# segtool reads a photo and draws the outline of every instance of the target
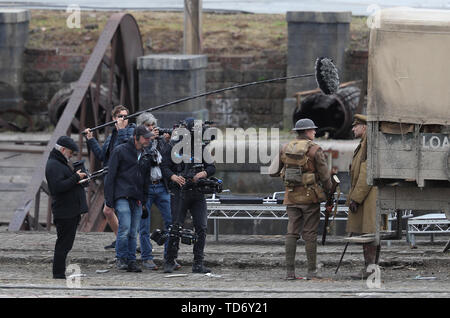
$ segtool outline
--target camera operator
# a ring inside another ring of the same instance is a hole
[[[203,262],[204,258],[204,249],[206,241],[207,223],[207,210],[205,197],[203,193],[199,192],[195,185],[200,179],[212,176],[216,170],[214,164],[206,163],[203,162],[203,169],[192,176],[192,180],[188,180],[186,175],[182,175],[189,169],[190,163],[181,162],[177,164],[172,161],[172,147],[170,144],[163,156],[163,165],[162,163],[163,174],[168,177],[171,181],[169,185],[171,192],[171,201],[172,219],[174,224],[183,226],[188,210],[192,216],[195,233],[197,237],[193,247],[194,260],[192,270],[195,273],[207,273],[211,270],[205,267]],[[175,262],[178,253],[180,237],[172,236],[172,234],[169,238],[167,258],[164,267],[164,272],[169,273],[175,269]],[[186,118],[185,125],[191,134],[193,134],[194,122],[194,118]],[[194,185],[191,187],[186,187],[189,182]],[[193,147],[190,152],[193,153]]]
[[[137,124],[146,126],[148,130],[155,134],[151,138],[150,146],[146,148],[144,157],[149,168],[149,175],[146,177],[150,178],[149,184],[148,195],[145,205],[143,205],[143,215],[140,224],[139,232],[142,264],[143,268],[157,271],[158,267],[153,261],[152,248],[152,244],[150,238],[151,216],[150,212],[153,203],[155,203],[159,210],[163,219],[165,229],[167,229],[172,222],[170,203],[170,196],[168,190],[168,179],[163,175],[161,167],[162,159],[162,154],[167,146],[166,140],[167,136],[160,136],[157,124],[157,120],[151,113],[145,112],[138,116],[137,120]],[[166,242],[164,248],[164,260],[167,256],[167,246],[168,242]],[[178,264],[176,264],[176,270],[182,267]]]
[[[126,269],[130,272],[139,272],[143,271],[136,265],[136,241],[138,229],[142,215],[142,202],[146,201],[148,194],[148,180],[147,176],[148,170],[147,165],[140,160],[143,156],[144,148],[149,145],[152,134],[145,126],[141,125],[134,130],[134,136],[126,143],[120,145],[115,148],[110,159],[108,172],[105,182],[105,191],[106,209],[111,211],[115,208],[119,222],[116,247],[116,267],[119,269]]]
[[[112,132],[105,140],[105,141],[101,147],[89,128],[84,131],[86,135],[88,148],[92,150],[97,159],[103,162],[104,167],[108,166],[109,159],[115,147],[126,142],[133,136],[134,124],[128,124],[128,119],[123,118],[129,114],[129,110],[123,105],[119,105],[114,107],[111,113],[112,117],[112,120],[117,121]],[[113,232],[117,235],[118,227],[118,220],[114,210],[111,211],[105,208],[103,212],[107,221]],[[111,248],[115,248],[115,241],[106,247],[105,245],[105,249]]]
[[[74,141],[68,136],[60,136],[54,148],[50,153],[46,166],[45,174],[52,201],[51,205],[54,222],[57,232],[57,238],[55,246],[53,262],[53,278],[58,279],[65,279],[66,262],[66,258],[73,246],[77,227],[79,223],[81,214],[88,212],[88,208],[85,193],[83,188],[78,182],[86,177],[86,174],[80,170],[74,172],[68,163],[75,152],[78,152],[78,147]]]

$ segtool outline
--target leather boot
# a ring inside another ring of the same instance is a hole
[[[320,277],[317,272],[317,242],[315,241],[305,241],[305,250],[308,264],[307,273],[306,279],[309,280],[313,278],[320,278]]]
[[[194,262],[192,268],[192,272],[195,273],[200,273],[204,274],[212,272],[211,271],[210,269],[204,266],[203,261],[204,260],[194,260]]]
[[[363,249],[364,261],[365,265],[363,269],[358,273],[356,275],[352,275],[353,280],[354,279],[359,279],[363,280],[368,278],[371,274],[371,272],[367,272],[367,269],[369,265],[374,264],[378,264],[379,257],[380,251],[380,245],[374,245],[371,243],[363,243]]]
[[[297,238],[295,237],[286,237],[285,245],[286,259],[286,280],[294,280],[296,279],[295,272],[295,259],[297,243]]]

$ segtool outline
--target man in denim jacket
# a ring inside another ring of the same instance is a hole
[[[112,132],[106,139],[102,146],[101,146],[88,127],[85,131],[88,146],[93,152],[97,159],[103,162],[103,166],[107,166],[111,155],[115,147],[128,141],[132,137],[135,126],[134,124],[128,125],[128,119],[123,118],[129,114],[129,110],[125,106],[119,105],[112,110],[112,120],[116,121],[115,128]],[[113,209],[111,213],[110,210],[104,209],[103,212],[113,232],[117,235],[118,227],[118,219]],[[107,248],[115,248],[115,240],[111,245],[104,247]]]

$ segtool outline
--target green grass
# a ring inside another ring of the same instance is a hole
[[[287,24],[285,15],[279,14],[270,15],[262,14],[222,14],[204,13],[202,17],[203,47],[208,50],[212,50],[224,55],[240,54],[259,55],[262,50],[277,50],[281,52],[286,52],[287,46]],[[55,11],[33,10],[29,28],[30,32],[28,46],[32,48],[53,48],[57,47],[64,52],[89,54],[92,50],[111,13],[102,11],[81,12],[81,29],[69,29],[66,25],[66,20],[69,14],[64,11]],[[179,53],[182,47],[183,19],[183,12],[169,12],[129,11],[137,19],[143,42],[151,42],[151,47],[145,47],[146,53]],[[366,18],[354,16],[350,28],[351,34],[350,49],[368,49],[369,30],[366,24]],[[98,25],[98,29],[86,30],[85,25]]]

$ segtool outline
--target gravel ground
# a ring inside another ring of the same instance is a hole
[[[114,269],[114,251],[102,249],[115,237],[110,233],[78,233],[73,250],[69,253],[68,266],[74,266],[75,271],[70,270],[68,274],[80,274],[84,276],[61,280],[53,280],[51,274],[53,246],[57,236],[52,232],[8,232],[0,227],[0,297],[40,297],[49,298],[72,297],[110,297],[133,298],[137,297],[185,299],[190,298],[305,298],[309,297],[332,298],[388,298],[395,297],[418,298],[433,298],[450,297],[450,282],[449,275],[450,253],[441,253],[446,241],[445,237],[431,244],[427,239],[418,240],[416,249],[412,249],[403,241],[396,241],[389,246],[383,245],[380,264],[379,280],[351,280],[350,275],[361,269],[363,262],[361,247],[357,245],[350,245],[338,275],[333,274],[344,246],[342,238],[331,237],[328,245],[318,247],[318,261],[322,279],[285,281],[283,236],[239,236],[223,235],[218,243],[208,236],[205,262],[212,270],[212,275],[193,274],[191,270],[192,260],[192,246],[181,245],[179,260],[183,267],[171,275],[163,273],[161,269],[154,271],[145,270],[141,273],[131,273]],[[306,275],[304,245],[299,241],[297,252],[297,276]],[[154,244],[155,263],[161,264],[162,248]]]

